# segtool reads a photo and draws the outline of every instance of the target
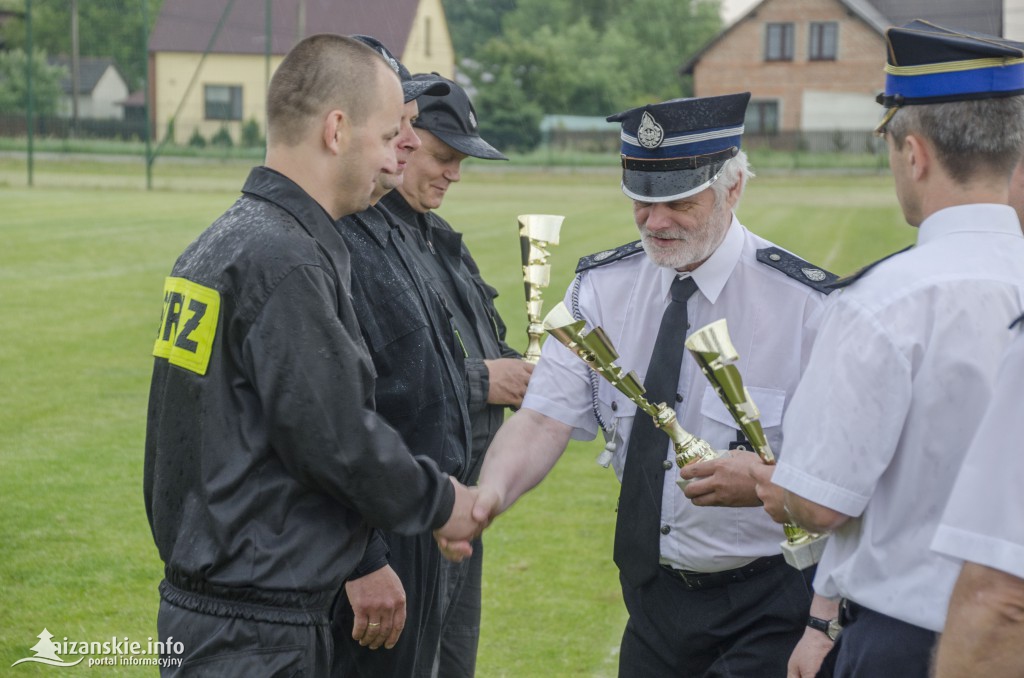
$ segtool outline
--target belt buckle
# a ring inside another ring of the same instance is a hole
[[[680,577],[686,586],[691,590],[700,590],[702,587],[699,578],[695,578],[691,579],[687,577],[685,571],[681,569],[677,570]]]
[[[839,603],[837,618],[837,621],[841,628],[847,625],[852,621],[851,617],[852,611],[850,608],[851,602],[848,598],[842,597]]]

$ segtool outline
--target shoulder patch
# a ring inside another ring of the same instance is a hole
[[[640,239],[614,249],[606,250],[593,254],[582,257],[579,261],[575,271],[577,273],[597,267],[612,263],[633,255],[644,251]]]
[[[831,289],[839,289],[851,285],[862,277],[877,265],[895,256],[911,249],[914,245],[909,246],[885,256],[871,263],[864,266],[860,269],[851,274],[838,279],[831,283]]]
[[[770,247],[757,250],[756,255],[757,260],[826,295],[835,290],[830,284],[837,280],[839,276],[813,265],[789,252],[777,247]]]
[[[1024,313],[1018,317],[1010,324],[1008,329],[1013,329],[1019,325],[1024,330]]]
[[[206,374],[219,321],[220,297],[219,291],[180,277],[166,277],[164,288],[164,308],[153,351],[153,356],[166,359],[172,364],[202,376]]]

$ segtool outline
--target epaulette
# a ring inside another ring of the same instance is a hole
[[[1024,329],[1024,313],[1018,317],[1009,325],[1008,329],[1013,329],[1019,325]]]
[[[814,289],[826,295],[835,290],[830,284],[837,280],[838,276],[813,265],[789,252],[777,247],[771,247],[757,250],[756,257],[758,261],[782,272],[793,279]]]
[[[606,250],[593,254],[582,257],[579,261],[575,272],[579,273],[586,270],[614,262],[644,251],[641,241],[637,240],[614,249]]]
[[[846,287],[854,283],[876,266],[890,258],[907,251],[915,245],[911,245],[903,249],[885,256],[880,259],[865,266],[851,274],[838,279],[831,283],[832,289],[838,289]]]

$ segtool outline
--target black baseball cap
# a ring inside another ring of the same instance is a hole
[[[446,79],[435,73],[413,75],[413,82],[429,82],[441,79],[447,86],[450,91],[442,95],[426,95],[419,98],[419,116],[413,126],[430,132],[454,149],[472,157],[497,160],[509,160],[506,156],[492,146],[480,136],[475,111],[465,90],[455,82]]]
[[[440,76],[433,76],[429,79],[413,80],[410,71],[376,38],[364,35],[350,35],[351,38],[358,40],[380,54],[400,78],[406,103],[427,94],[440,96],[449,93],[449,83]]]

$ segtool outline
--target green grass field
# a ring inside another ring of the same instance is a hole
[[[124,637],[144,643],[154,635],[160,565],[146,523],[141,486],[145,414],[153,339],[160,314],[162,281],[180,250],[233,201],[248,169],[241,163],[158,162],[153,191],[146,193],[142,163],[36,159],[34,188],[26,188],[24,158],[0,157],[0,542],[0,674],[49,676],[54,669],[37,664],[10,665],[27,656],[44,626],[59,640],[100,641]],[[485,590],[478,676],[615,676],[618,644],[625,616],[610,552],[617,484],[612,473],[593,463],[600,445],[573,444],[550,477],[497,522],[486,535]],[[580,256],[635,239],[629,203],[619,192],[616,171],[503,171],[469,164],[441,213],[461,228],[487,279],[500,290],[499,307],[510,328],[510,343],[522,349],[526,342],[516,215],[526,213],[565,214],[560,245],[552,249],[553,282],[545,297],[549,306],[559,299]],[[739,211],[740,219],[756,232],[841,275],[914,240],[914,231],[903,224],[888,175],[836,176],[818,173],[799,176],[769,175],[752,180]],[[155,668],[88,668],[104,675],[154,674]]]

